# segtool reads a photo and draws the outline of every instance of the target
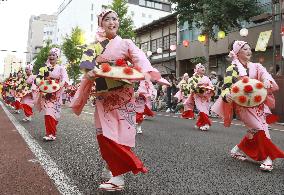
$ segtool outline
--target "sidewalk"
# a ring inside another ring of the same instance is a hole
[[[11,122],[0,104],[0,182],[0,195],[42,195],[46,194],[51,195],[55,195],[60,194],[55,186],[34,156],[12,122]]]

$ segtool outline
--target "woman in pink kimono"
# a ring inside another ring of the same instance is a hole
[[[25,88],[26,84],[26,78],[24,74],[22,69],[20,69],[17,73],[16,84],[13,93],[12,93],[15,99],[15,103],[14,101],[13,105],[15,109],[14,113],[19,114],[21,109],[22,109],[21,100],[22,97],[20,95],[22,91]]]
[[[188,97],[188,96],[190,92],[190,86],[188,73],[184,73],[182,79],[177,86],[178,89],[179,87],[179,90],[175,95],[174,97],[178,99],[178,106],[177,104],[178,110],[180,110],[182,114],[184,111],[184,103]],[[187,116],[182,116],[184,115],[180,116],[183,118],[187,118]]]
[[[246,160],[247,156],[256,161],[262,161],[260,168],[262,170],[269,171],[273,170],[272,161],[277,158],[284,158],[284,152],[277,147],[271,140],[266,119],[267,115],[271,114],[268,106],[273,106],[274,98],[272,92],[278,90],[278,86],[273,78],[261,64],[249,62],[252,54],[251,49],[247,42],[241,41],[235,41],[233,44],[232,50],[229,55],[232,59],[232,64],[227,68],[223,86],[221,96],[212,107],[212,111],[213,111],[224,119],[224,126],[228,127],[231,124],[233,108],[239,117],[244,123],[248,130],[246,134],[239,144],[234,147],[231,151],[231,157],[241,160]],[[245,77],[260,80],[268,91],[268,97],[265,102],[255,107],[243,107],[231,102],[232,100],[231,89],[233,84]],[[245,154],[244,156],[241,151]]]
[[[33,75],[32,72],[33,66],[30,64],[26,66],[25,71],[27,76],[26,83],[27,86],[26,86],[25,90],[29,91],[28,92],[21,100],[22,109],[23,109],[25,116],[26,117],[22,120],[27,122],[32,120],[31,119],[31,118],[33,114],[33,110],[32,109],[34,105],[34,99],[36,91],[36,86],[34,83],[34,81],[36,77],[36,75]]]
[[[134,90],[132,85],[129,81],[118,79],[104,78],[97,75],[96,69],[88,72],[82,79],[81,84],[75,95],[74,99],[70,105],[75,113],[78,115],[81,113],[83,107],[86,103],[95,81],[96,89],[95,118],[95,125],[99,147],[102,157],[111,173],[108,181],[100,185],[99,189],[109,191],[123,190],[124,186],[124,179],[123,175],[128,172],[132,172],[136,174],[140,172],[144,173],[148,172],[146,168],[138,157],[133,152],[130,148],[135,146],[135,137],[136,133],[135,126],[135,105]],[[122,39],[117,33],[119,26],[119,19],[117,14],[111,10],[104,10],[98,17],[98,23],[97,42],[85,49],[80,67],[86,67],[86,69],[92,69],[94,65],[99,64],[102,70],[105,63],[111,63],[115,61],[117,66],[118,61],[128,61],[151,79],[156,80],[160,79],[160,73],[155,69],[151,65],[144,53],[129,39]]]
[[[205,71],[205,67],[201,64],[197,64],[195,70],[195,72],[193,76],[190,80],[190,92],[191,92],[187,99],[184,103],[185,110],[183,114],[182,115],[183,118],[194,118],[194,114],[193,110],[195,105],[199,112],[199,116],[197,121],[196,123],[196,127],[203,131],[208,131],[212,123],[209,117],[209,111],[210,99],[214,94],[214,88],[209,78],[210,77],[208,77],[204,75]]]
[[[154,116],[154,112],[150,109],[152,109],[152,99],[155,99],[157,92],[153,85],[151,81],[141,80],[143,81],[140,81],[139,87],[136,93],[136,101],[135,99],[136,107],[136,127],[137,133],[141,134],[142,133],[142,129],[141,125],[144,119],[145,115],[153,117]]]
[[[44,117],[45,121],[46,135],[42,138],[46,141],[52,141],[56,139],[56,135],[58,122],[61,113],[62,97],[64,91],[64,87],[61,87],[57,92],[44,94],[43,92],[39,92],[39,94],[36,99],[36,105],[39,111],[44,111]],[[49,53],[48,59],[46,65],[39,70],[39,74],[36,79],[38,80],[44,79],[48,79],[55,80],[63,86],[68,85],[68,77],[67,72],[64,66],[57,63],[58,59],[60,55],[60,50],[57,48],[52,48]]]

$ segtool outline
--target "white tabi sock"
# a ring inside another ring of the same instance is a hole
[[[239,152],[239,149],[237,145],[231,150],[231,153],[235,153]]]
[[[116,185],[124,185],[124,179],[123,175],[121,175],[113,177],[107,182],[115,184]]]
[[[270,157],[267,157],[263,162],[263,164],[268,165],[272,165],[272,161],[273,162]]]

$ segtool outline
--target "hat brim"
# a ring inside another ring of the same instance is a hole
[[[240,106],[245,107],[254,107],[258,106],[264,102],[266,98],[267,94],[267,89],[263,87],[260,89],[259,89],[255,87],[257,83],[259,83],[261,82],[255,79],[249,79],[249,82],[247,83],[243,83],[242,80],[240,80],[233,85],[232,87],[236,87],[235,86],[239,88],[239,92],[238,93],[234,93],[232,90],[232,98],[235,103]],[[253,91],[249,93],[245,92],[244,89],[245,85],[249,85],[253,86]],[[255,101],[255,97],[257,96],[261,97],[261,101]],[[243,97],[241,96],[245,97],[246,101],[242,102],[240,101],[240,97]]]
[[[39,90],[44,93],[53,93],[58,91],[64,86],[64,82],[57,83],[53,80],[50,81],[52,82],[50,85],[49,80],[43,80],[43,83],[39,82],[41,83],[39,86]]]
[[[107,72],[105,72],[101,69],[96,69],[96,76],[101,77],[115,79],[135,80],[144,80],[144,74],[133,68],[130,69],[132,69],[132,73],[130,74],[126,74],[124,70],[127,67],[111,66],[111,70]]]

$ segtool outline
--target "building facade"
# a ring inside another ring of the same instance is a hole
[[[61,44],[67,33],[69,36],[73,29],[77,26],[84,31],[87,42],[93,42],[95,33],[98,26],[97,23],[97,16],[103,8],[111,4],[114,0],[83,0],[85,1],[77,0],[64,0],[62,4],[59,6],[57,15],[58,19],[57,24],[57,39],[57,44]],[[166,0],[162,1],[154,0],[156,1],[146,0],[128,0],[128,15],[132,17],[134,24],[136,28],[149,23],[158,18],[167,15],[171,13],[171,4]]]
[[[44,43],[48,40],[50,40],[54,45],[55,41],[56,20],[56,15],[50,15],[42,14],[38,16],[31,16],[29,22],[28,40],[27,45],[27,52],[26,59],[27,63],[31,62],[36,54],[37,54],[44,45]]]
[[[151,23],[140,28],[136,29],[136,44],[139,45],[140,49],[145,52],[149,59],[153,67],[157,68],[160,71],[162,75],[167,75],[176,72],[176,53],[175,49],[177,42],[177,16],[178,15],[174,14],[169,15],[154,21]]]
[[[258,16],[252,17],[252,22],[248,23],[243,23],[243,26],[247,28],[249,33],[246,37],[240,36],[239,29],[235,29],[230,32],[222,39],[220,39],[216,42],[210,40],[209,47],[209,71],[217,71],[217,74],[223,75],[227,67],[230,63],[227,57],[230,50],[229,48],[231,44],[234,40],[243,40],[249,43],[253,51],[253,56],[252,61],[262,63],[268,70],[272,72],[273,68],[273,57],[278,65],[281,61],[280,43],[281,43],[279,16],[276,17],[276,21],[273,28],[271,19],[272,9],[271,0],[259,0],[259,1],[265,11],[266,12]],[[191,28],[190,24],[186,23],[178,27],[178,35],[177,58],[177,73],[179,76],[186,72],[193,75],[193,71],[195,64],[191,63],[196,58],[204,56],[205,52],[204,44],[198,41],[198,37],[201,33],[200,29],[193,27]],[[255,52],[254,50],[260,33],[269,30],[274,31],[274,37],[273,33],[269,40],[267,48],[265,52]],[[188,40],[190,42],[190,46],[186,47],[182,44],[184,40]],[[273,53],[273,45],[275,45],[275,49]],[[275,44],[272,43],[274,39]]]
[[[19,58],[18,58],[14,55],[10,54],[6,54],[8,55],[4,58],[4,70],[3,77],[5,78],[9,77],[10,73],[12,73],[12,74],[16,72],[21,68],[23,64],[23,60]]]

